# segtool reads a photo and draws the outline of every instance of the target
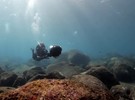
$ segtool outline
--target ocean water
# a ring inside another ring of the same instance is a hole
[[[38,42],[44,42],[47,48],[51,45],[57,44],[61,46],[64,52],[74,49],[80,50],[91,57],[99,57],[105,55],[109,53],[115,53],[123,55],[135,55],[135,8],[134,3],[135,5],[135,0],[0,0],[0,59],[16,59],[25,61],[31,59],[31,52],[30,48],[35,48]]]

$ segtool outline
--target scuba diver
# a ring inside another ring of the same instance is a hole
[[[32,52],[32,58],[37,61],[39,61],[45,59],[49,59],[49,57],[54,57],[54,58],[58,57],[61,53],[62,52],[62,48],[59,46],[58,45],[50,46],[50,50],[49,53],[44,44],[44,43],[38,43],[38,45],[36,47],[36,51],[35,53],[33,48],[31,48]]]

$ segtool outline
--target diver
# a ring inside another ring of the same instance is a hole
[[[32,52],[32,58],[37,61],[39,61],[45,59],[49,59],[49,57],[54,57],[54,58],[58,57],[61,53],[62,52],[62,48],[60,46],[56,45],[50,46],[50,48],[49,53],[44,44],[44,43],[38,43],[38,45],[36,47],[36,51],[35,53],[33,48],[31,48]]]

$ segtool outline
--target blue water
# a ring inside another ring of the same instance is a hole
[[[35,48],[38,42],[45,42],[47,49],[51,45],[56,44],[62,46],[63,52],[68,51],[72,49],[77,49],[88,55],[93,57],[97,57],[102,56],[109,53],[116,53],[124,55],[135,54],[135,8],[134,3],[135,5],[135,0],[0,0],[0,59],[14,58],[18,59],[25,60],[31,59],[31,53],[30,48]]]

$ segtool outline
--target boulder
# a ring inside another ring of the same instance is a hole
[[[135,86],[132,86],[130,96],[128,96],[132,99],[129,100],[135,100]],[[134,83],[134,85],[135,85],[135,84]]]
[[[92,94],[96,97],[89,99],[87,100],[114,100],[113,97],[108,89],[104,84],[102,84],[104,83],[95,77],[91,75],[74,75],[71,79],[82,83],[87,86],[92,90],[93,90],[94,94]]]
[[[88,56],[77,50],[70,50],[69,52],[65,52],[60,55],[57,59],[53,59],[52,57],[51,62],[55,63],[59,63],[64,61],[67,62],[71,63],[78,66],[84,67],[90,62],[90,58]]]
[[[82,83],[72,80],[66,80],[42,79],[44,80],[39,80],[31,82],[30,82],[19,88],[15,90],[8,91],[7,93],[1,93],[0,96],[0,100],[114,100],[110,93],[106,90],[102,89],[104,88],[99,86],[94,85],[94,84],[96,81],[89,82],[92,84],[91,86],[96,86],[94,87],[89,87],[85,85]]]
[[[80,82],[87,86],[91,88],[91,87],[98,88],[105,90],[109,91],[108,90],[108,89],[104,84],[104,83],[97,78],[91,75],[73,75],[70,79]]]
[[[27,81],[34,76],[40,74],[46,74],[44,70],[40,67],[37,67],[33,68],[29,70],[23,72],[23,76],[26,80]]]
[[[4,72],[4,71],[0,66],[0,74]]]
[[[41,79],[46,79],[44,78],[49,79],[64,79],[65,77],[59,72],[55,71],[53,72],[46,74],[48,75],[44,74],[40,74],[33,76],[30,80],[29,78],[28,82]]]
[[[11,90],[16,89],[12,87],[0,87],[0,93],[3,93],[8,91]]]
[[[108,57],[106,65],[109,67],[113,67],[118,66],[122,64],[125,64],[130,66],[134,68],[135,66],[135,60],[131,58],[120,56],[113,56],[109,58]]]
[[[135,69],[128,65],[125,64],[121,64],[112,68],[114,73],[119,81],[126,82],[134,82],[135,80]]]
[[[32,67],[33,66],[45,68],[47,66],[51,63],[50,60],[51,59],[44,59],[40,61],[36,61],[32,59],[29,59],[27,63],[25,64],[28,66]]]
[[[84,67],[89,63],[90,59],[88,56],[76,50],[71,50],[68,54],[68,60],[69,62],[79,66]]]
[[[120,84],[119,83],[115,77],[108,69],[103,66],[99,67],[93,67],[86,71],[80,74],[92,75],[96,77],[100,80],[110,89],[112,86],[116,85]]]
[[[65,79],[65,75],[64,77],[63,74],[59,72],[55,71],[53,72],[51,72],[46,75],[45,78],[50,79]]]
[[[106,63],[107,62],[103,59],[94,59],[90,61],[85,67],[86,70],[87,68],[87,70],[93,67],[97,67],[104,66]]]
[[[35,66],[29,66],[25,64],[21,64],[19,65],[14,69],[11,71],[17,74],[18,76],[22,76],[24,71],[29,70],[33,68],[35,68]]]
[[[115,85],[117,86],[113,86],[110,90],[112,94],[115,98],[117,100],[135,100],[130,98],[131,88],[123,85]]]
[[[63,74],[63,76],[67,77],[67,78],[72,76],[73,75],[78,74],[82,71],[82,67],[81,69],[80,67],[70,63],[66,62],[59,62],[61,63],[50,64],[48,67],[47,65],[46,72],[49,73],[56,71],[59,72]]]
[[[4,73],[0,74],[0,86],[7,86],[12,87],[12,86],[14,82],[18,76],[14,73],[6,72],[2,72]]]
[[[62,53],[59,57],[56,58],[58,59],[54,58],[50,58],[51,62],[54,63],[59,63],[64,61],[68,62],[68,52],[66,52]]]
[[[28,82],[34,81],[37,80],[46,78],[46,74],[38,74],[34,76],[27,81]]]
[[[18,87],[23,85],[27,82],[26,81],[23,77],[17,77],[12,86],[13,87]]]

